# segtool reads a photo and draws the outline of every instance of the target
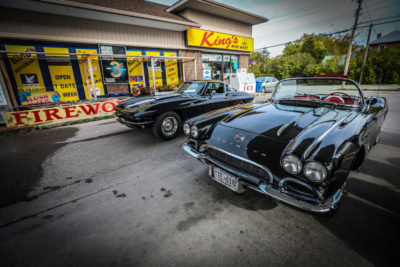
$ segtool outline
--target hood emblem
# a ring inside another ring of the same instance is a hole
[[[243,142],[245,140],[245,136],[240,134],[236,134],[234,137],[235,142],[240,143],[238,142]]]

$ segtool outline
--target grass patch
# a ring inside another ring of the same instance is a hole
[[[84,123],[114,118],[114,116],[112,115],[109,115],[101,117],[96,117],[79,120],[74,121],[60,122],[59,124],[47,125],[46,124],[40,125],[35,125],[29,126],[22,128],[6,130],[0,132],[0,136],[6,136],[22,134],[30,133],[30,132],[43,130],[55,128],[59,127],[68,126]]]

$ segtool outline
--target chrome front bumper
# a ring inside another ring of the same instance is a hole
[[[145,121],[133,122],[125,119],[118,116],[116,116],[116,120],[120,123],[131,128],[133,128],[143,126],[147,126],[155,122],[153,121]]]
[[[279,183],[278,189],[273,188],[271,184],[263,181],[256,185],[250,181],[246,182],[250,177],[246,174],[236,171],[222,163],[218,163],[207,160],[207,155],[199,152],[194,149],[186,143],[184,143],[181,148],[195,158],[199,160],[203,163],[209,166],[211,173],[214,166],[221,168],[230,173],[242,179],[239,180],[240,183],[248,188],[252,189],[256,191],[269,196],[275,199],[304,210],[319,213],[326,213],[332,211],[336,209],[339,203],[342,196],[344,186],[336,192],[333,196],[318,203],[312,204],[296,198],[286,193],[283,186],[284,182]],[[294,178],[283,178],[282,181],[286,179],[290,180]]]

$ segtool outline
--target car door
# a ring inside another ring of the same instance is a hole
[[[224,107],[230,104],[225,101],[229,99],[228,98],[225,94],[225,83],[223,82],[209,82],[205,89],[203,93],[203,97],[204,97],[208,100],[203,102],[204,108],[203,106],[204,112],[202,113],[206,112]]]
[[[274,85],[271,78],[269,76],[266,81],[265,87],[269,90],[271,90],[272,89]]]

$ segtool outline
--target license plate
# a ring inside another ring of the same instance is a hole
[[[213,170],[213,174],[211,177],[211,178],[220,183],[224,185],[234,191],[239,191],[238,188],[238,178],[234,176],[233,176],[226,172],[218,168],[214,167]]]

